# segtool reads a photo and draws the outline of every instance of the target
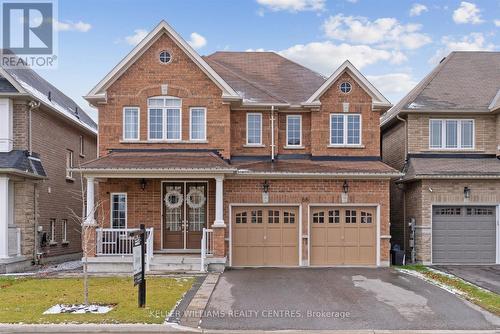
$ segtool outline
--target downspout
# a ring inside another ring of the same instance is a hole
[[[32,156],[32,111],[36,109],[40,106],[40,102],[37,102],[33,100],[29,102],[28,122],[28,146],[29,156]]]
[[[407,231],[409,227],[408,226],[406,219],[407,218],[406,211],[406,193],[404,189],[403,190],[403,249],[405,256],[405,264],[408,262],[406,261],[407,255]],[[399,114],[395,116],[398,120],[404,123],[405,143],[405,159],[404,163],[405,167],[408,161],[408,139],[407,126],[407,122],[405,119],[401,118]]]
[[[275,158],[275,147],[274,128],[274,106],[275,105],[271,106],[271,161],[274,162]]]

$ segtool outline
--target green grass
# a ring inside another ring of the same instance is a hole
[[[500,295],[480,288],[470,283],[463,281],[462,279],[451,276],[444,275],[431,270],[425,266],[421,265],[409,265],[405,266],[399,266],[398,268],[416,271],[427,277],[461,292],[463,297],[481,307],[498,316],[500,316]]]
[[[115,308],[106,314],[71,314],[43,315],[44,311],[56,304],[78,304],[83,302],[83,278],[24,278],[0,277],[0,323],[163,323],[167,315],[186,291],[190,289],[194,281],[194,278],[165,278],[155,277],[147,279],[147,307],[143,309],[137,308],[137,287],[133,287],[132,278],[119,277],[101,278],[93,277],[89,278],[89,302],[96,304],[114,304]]]

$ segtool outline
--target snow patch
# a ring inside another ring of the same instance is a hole
[[[74,304],[70,305],[64,304],[56,304],[45,311],[43,314],[60,314],[64,313],[73,314],[84,314],[88,313],[97,314],[106,314],[114,308],[110,305],[97,305],[93,304],[89,305],[79,304]]]
[[[407,108],[410,109],[420,109],[424,107],[424,105],[413,102],[414,103],[409,104]]]

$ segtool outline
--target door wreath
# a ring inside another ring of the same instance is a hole
[[[171,190],[166,193],[164,199],[166,207],[170,209],[174,209],[179,207],[182,205],[183,201],[183,197],[180,191],[176,190]]]
[[[204,194],[202,190],[197,189],[193,189],[191,190],[190,190],[186,197],[186,202],[190,208],[194,209],[198,209],[202,207],[205,203],[206,199]]]

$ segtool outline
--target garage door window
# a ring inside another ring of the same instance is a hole
[[[318,223],[320,224],[324,223],[324,212],[318,212],[313,214],[313,223],[318,224]]]
[[[247,222],[247,212],[243,212],[241,213],[237,213],[236,216],[236,224],[246,224]]]
[[[435,214],[441,216],[460,216],[461,214],[461,208],[445,207],[441,208],[436,209]]]
[[[494,212],[493,213],[493,209],[489,208],[467,208],[467,215],[470,216],[493,216]]]
[[[346,210],[346,217],[345,217],[347,225],[348,224],[355,224],[357,223],[356,218],[356,214],[357,214],[356,210]]]
[[[372,222],[372,213],[361,211],[361,223],[364,224],[371,224]]]
[[[269,210],[268,213],[268,223],[271,224],[278,224],[281,222],[279,221],[280,215],[280,211],[276,210]]]
[[[251,212],[251,223],[256,224],[262,224],[263,220],[262,210],[256,210]]]
[[[294,224],[295,222],[295,213],[285,211],[283,214],[284,214],[284,224]]]
[[[340,210],[330,210],[329,213],[329,223],[332,224],[339,224],[340,222]]]

